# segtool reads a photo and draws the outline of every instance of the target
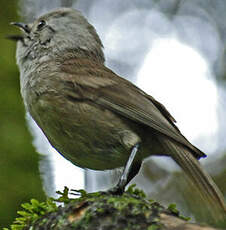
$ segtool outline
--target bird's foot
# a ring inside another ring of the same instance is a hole
[[[114,186],[115,187],[108,189],[110,190],[104,191],[100,192],[105,195],[118,195],[119,196],[123,194],[125,190],[125,188],[121,186],[118,185]]]

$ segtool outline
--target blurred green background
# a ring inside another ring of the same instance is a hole
[[[19,87],[19,74],[15,60],[15,55],[16,43],[5,39],[5,36],[11,34],[19,32],[14,27],[10,25],[10,22],[20,20],[17,14],[17,0],[10,0],[9,2],[3,1],[6,4],[1,5],[0,16],[0,50],[1,54],[0,59],[0,128],[0,208],[0,228],[10,226],[16,215],[16,211],[20,209],[20,204],[24,202],[28,202],[31,198],[35,198],[39,200],[45,200],[45,195],[43,191],[38,168],[38,159],[39,157],[32,145],[32,139],[27,127],[25,119],[25,113]]]

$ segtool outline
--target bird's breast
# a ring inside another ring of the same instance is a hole
[[[83,168],[88,168],[98,170],[112,169],[114,168],[123,166],[126,162],[129,156],[131,149],[136,143],[140,142],[140,138],[137,134],[124,119],[111,111],[100,107],[93,102],[87,101],[68,100],[68,98],[53,92],[46,92],[36,97],[31,103],[29,111],[36,122],[43,131],[54,148],[59,151],[62,155],[73,163]]]

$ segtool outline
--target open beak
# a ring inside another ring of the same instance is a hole
[[[23,31],[26,33],[30,33],[30,29],[27,24],[19,22],[12,22],[9,24],[19,27],[21,30],[22,28],[22,32]]]

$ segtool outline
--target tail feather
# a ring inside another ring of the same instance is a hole
[[[164,139],[164,143],[170,150],[170,155],[184,171],[191,180],[197,189],[200,195],[204,201],[210,213],[215,220],[226,220],[226,206],[224,202],[224,198],[217,186],[212,179],[205,170],[201,167],[197,159],[192,155],[191,151],[180,145],[171,141],[171,140]]]

